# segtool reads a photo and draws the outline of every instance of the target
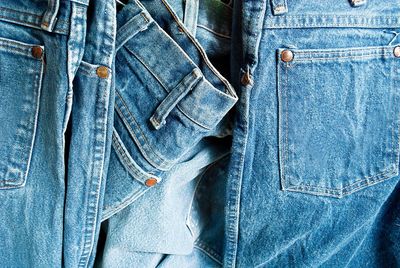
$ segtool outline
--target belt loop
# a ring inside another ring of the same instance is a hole
[[[273,15],[280,15],[284,14],[288,12],[287,3],[287,1],[285,0],[271,0],[272,11]],[[358,0],[353,0],[356,1]]]
[[[183,20],[184,24],[190,33],[194,36],[196,35],[197,23],[198,19],[199,5],[199,0],[186,0],[185,3],[185,9],[184,18]]]
[[[358,7],[363,5],[367,3],[367,0],[350,0],[351,5],[354,7]]]
[[[60,0],[48,0],[47,3],[48,6],[46,11],[43,16],[41,27],[45,30],[49,32],[53,31],[53,29],[57,19],[58,10],[60,7]]]
[[[158,130],[164,125],[169,114],[176,106],[180,101],[184,97],[193,89],[203,76],[199,69],[195,68],[190,74],[186,75],[180,83],[173,89],[169,93],[156,109],[156,110],[149,120],[155,129]]]

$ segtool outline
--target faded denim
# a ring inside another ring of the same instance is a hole
[[[0,222],[0,267],[91,267],[93,263],[100,224],[101,209],[104,193],[104,182],[111,143],[113,104],[113,68],[115,37],[115,3],[106,1],[83,1],[32,1],[15,0],[0,2],[0,90],[2,97],[0,101],[0,201],[1,205]]]
[[[193,162],[199,168],[197,151],[193,149],[181,158],[186,160],[173,167],[160,183],[103,223],[104,246],[98,265],[108,267],[320,267],[396,267],[400,264],[399,231],[400,218],[398,165],[399,125],[398,58],[395,51],[400,42],[397,37],[400,27],[400,7],[396,1],[330,1],[249,1],[235,1],[232,11],[232,30],[230,46],[231,65],[217,67],[233,84],[239,95],[233,119],[233,141],[230,152],[203,169],[193,169]],[[218,45],[223,45],[222,40],[215,46],[216,35],[203,38],[199,35],[203,26],[195,27],[192,20],[203,21],[199,6],[189,6],[178,0],[169,2],[173,10],[210,56],[218,56]],[[172,38],[176,38],[162,7],[162,1],[142,1],[149,13]],[[282,51],[290,51],[294,58],[287,60],[282,58]],[[225,137],[226,146],[230,145],[229,137]]]
[[[200,238],[206,229],[213,230],[221,243],[222,225],[214,226],[210,224],[223,214],[224,207],[225,179],[218,179],[218,172],[209,170],[219,162],[226,163],[229,158],[231,128],[229,115],[225,116],[237,100],[236,94],[230,85],[210,62],[214,57],[206,55],[203,44],[214,44],[219,37],[213,35],[206,39],[195,40],[170,4],[165,1],[131,1],[117,13],[118,23],[117,40],[123,40],[116,55],[116,99],[113,146],[109,167],[103,213],[103,244],[98,252],[97,265],[101,267],[151,267],[159,265],[168,267],[180,265],[187,266],[220,266],[220,258],[211,259],[205,249],[209,246]],[[194,69],[201,72],[203,78],[194,84],[186,83],[187,92],[179,90],[179,86]],[[165,124],[158,127],[151,120],[164,102],[172,108],[166,109]],[[213,207],[217,211],[211,214],[207,196],[216,198]],[[157,178],[158,183],[150,188],[146,183],[149,178]],[[182,98],[175,97],[174,90],[181,91]],[[151,50],[141,49],[149,44],[153,44]],[[171,96],[175,102],[165,102]],[[226,58],[230,49],[224,48]],[[206,232],[204,238],[208,240],[210,233]],[[198,205],[202,203],[207,204],[207,208]],[[151,42],[157,39],[157,45]],[[211,179],[207,174],[214,174]],[[139,104],[137,98],[142,100]]]
[[[239,102],[233,134],[232,154],[229,170],[225,224],[224,267],[397,267],[400,262],[399,227],[399,179],[398,175],[399,135],[399,61],[395,49],[400,43],[397,37],[400,27],[400,6],[398,1],[279,1],[235,1],[235,10],[240,18],[233,30],[242,29],[242,36],[237,36],[233,51],[241,50],[243,57],[233,56],[232,82],[238,90]],[[244,74],[249,71],[252,83],[240,85],[240,68]],[[283,50],[290,50],[294,58],[285,62],[281,55]]]
[[[397,267],[400,263],[399,108],[400,6],[397,0],[345,0],[333,1],[242,0],[228,5],[216,0],[132,0],[122,7],[110,0],[30,1],[17,0],[0,2],[0,125],[0,200],[3,211],[0,215],[1,267],[278,267]]]

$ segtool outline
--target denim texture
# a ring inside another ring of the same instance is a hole
[[[113,149],[110,165],[111,174],[107,181],[104,203],[103,220],[127,206],[148,189],[146,181],[152,178],[161,183],[175,165],[184,160],[183,156],[191,153],[192,147],[200,152],[203,148],[196,147],[203,138],[226,135],[226,120],[221,121],[238,99],[230,84],[212,66],[201,47],[193,37],[180,32],[179,28],[181,22],[176,20],[166,4],[157,3],[167,12],[162,18],[171,22],[167,24],[176,35],[168,35],[138,1],[131,1],[118,13],[117,50],[115,65],[118,76],[115,83],[116,88]],[[157,40],[153,50],[141,49],[153,40]],[[208,163],[196,167],[195,163],[192,167],[194,173]],[[163,51],[168,51],[168,58],[164,55]]]
[[[113,106],[113,66],[116,22],[113,22],[115,5],[106,1],[97,1],[89,6],[89,1],[1,1],[0,6],[0,61],[1,65],[0,82],[1,101],[0,162],[0,201],[2,205],[0,238],[1,242],[0,267],[89,267],[93,265],[97,239],[99,230],[104,187],[103,179],[106,173],[111,141]],[[99,77],[99,67],[106,68],[110,75]]]
[[[395,267],[399,265],[398,190],[398,119],[398,59],[393,52],[399,41],[397,37],[400,8],[397,1],[378,1],[370,0],[360,5],[347,1],[259,1],[235,2],[235,10],[241,21],[234,26],[233,32],[241,29],[242,35],[235,38],[233,51],[243,51],[240,58],[238,53],[232,57],[233,70],[232,84],[238,89],[239,100],[233,136],[232,154],[228,177],[224,259],[224,267],[338,267]],[[244,74],[248,70],[254,84],[240,85],[240,68]],[[291,50],[294,59],[284,62],[282,57],[282,50]]]
[[[199,174],[195,173],[191,183],[198,182],[191,203],[186,200],[188,192],[177,186],[187,175],[179,170],[181,164],[175,167],[164,180],[164,186],[160,184],[104,223],[105,245],[100,266],[121,267],[137,266],[154,267],[316,267],[357,267],[363,265],[374,267],[395,267],[399,264],[398,147],[398,59],[393,52],[399,43],[397,36],[399,26],[398,7],[394,1],[383,4],[377,1],[360,2],[342,1],[334,5],[330,2],[242,1],[236,2],[233,11],[233,26],[230,79],[239,93],[239,100],[235,110],[231,155],[220,159]],[[171,5],[182,20],[188,22],[188,29],[211,56],[223,51],[210,49],[213,38],[202,38],[186,17],[186,6],[180,1],[171,1]],[[158,1],[142,1],[148,11],[166,32],[174,38],[173,28],[165,20]],[[288,50],[294,55],[292,60],[285,62],[281,55]],[[192,237],[181,235],[187,221]],[[242,83],[245,75],[249,75],[250,83]],[[197,20],[205,19],[197,13]]]
[[[343,0],[337,1],[245,0],[241,1],[199,0],[132,0],[126,1],[90,0],[7,0],[0,3],[0,180],[0,217],[0,267],[272,267],[398,267],[400,262],[399,104],[400,24],[400,5],[397,0]]]
[[[63,230],[64,176],[63,122],[67,89],[68,82],[65,75],[67,71],[66,56],[66,33],[59,26],[57,30],[61,32],[53,36],[40,28],[41,21],[35,16],[46,10],[46,6],[24,1],[24,4],[18,5],[17,1],[1,1],[0,6],[0,63],[1,67],[0,82],[0,92],[2,96],[0,103],[0,122],[1,126],[0,137],[0,198],[1,206],[0,221],[1,225],[0,236],[1,246],[0,261],[1,267],[25,267],[33,265],[44,267],[61,266]]]
[[[207,221],[197,214],[201,212],[197,207],[196,194],[208,165],[229,154],[230,138],[224,139],[230,132],[226,115],[238,99],[231,86],[216,70],[209,60],[199,42],[194,39],[166,2],[156,1],[131,1],[119,11],[117,38],[123,44],[118,44],[115,64],[118,75],[116,79],[116,105],[115,109],[113,147],[109,167],[105,196],[103,229],[106,237],[104,248],[98,259],[98,266],[107,267],[151,266],[166,254],[191,254],[194,245],[201,244],[197,239]],[[192,255],[196,259],[185,258],[181,260],[173,258],[170,265],[184,264],[188,261],[199,264],[207,262],[215,266],[215,261],[209,258],[200,250]],[[157,178],[158,183],[151,188],[146,185],[148,178]],[[157,40],[153,50],[140,49],[153,40]],[[163,118],[166,122],[160,125],[153,118]],[[142,102],[134,101],[139,97]],[[167,56],[162,51],[169,51]],[[143,252],[149,252],[142,257]]]

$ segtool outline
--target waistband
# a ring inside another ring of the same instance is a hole
[[[164,87],[168,95],[157,108],[150,120],[151,124],[157,129],[161,128],[172,109],[176,106],[195,123],[207,129],[212,129],[233,105],[237,100],[236,93],[232,87],[212,66],[196,41],[180,30],[176,29],[181,39],[181,44],[162,29],[155,18],[151,16],[144,6],[138,0],[132,0],[117,14],[117,21],[118,29],[117,34],[116,51],[124,45],[130,53],[144,65],[147,69]],[[169,14],[161,17],[169,25],[175,25],[170,14],[161,2],[157,5],[158,11],[164,9],[164,14]],[[154,49],[147,49],[149,44],[154,44]],[[165,51],[168,51],[168,56],[164,55]],[[158,43],[153,43],[155,39]]]
[[[73,2],[80,5],[89,5],[89,0],[41,0],[37,1],[17,0],[4,0],[0,2],[0,21],[4,21],[43,30],[49,32],[67,35],[69,33],[70,21],[71,3]]]
[[[344,28],[348,27],[371,28],[396,28],[400,27],[400,8],[398,0],[338,0],[334,1],[328,0],[300,0],[296,1],[278,0],[267,0],[266,14],[264,28],[314,28],[327,27]]]

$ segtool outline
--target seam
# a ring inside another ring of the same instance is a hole
[[[369,181],[374,182],[374,178],[385,176],[389,176],[395,172],[397,170],[393,167],[389,167],[374,175],[369,176],[365,176],[361,178],[360,179],[340,188],[333,188],[318,186],[311,185],[307,184],[303,184],[300,186],[291,186],[290,188],[294,189],[307,188],[312,188],[330,191],[336,192],[340,192],[345,191],[343,192],[348,192],[347,189],[352,188],[354,185]]]
[[[41,83],[43,75],[44,69],[43,61],[41,59],[40,64],[40,71],[36,72],[35,77],[33,81],[34,85],[33,94],[38,96],[34,96],[33,102],[37,101],[36,107],[34,107],[35,112],[33,120],[34,120],[33,125],[32,133],[27,134],[33,137],[28,137],[28,139],[32,139],[30,146],[30,151],[29,149],[27,163],[22,163],[23,166],[16,169],[21,170],[21,167],[25,169],[23,173],[25,178],[9,179],[0,179],[0,189],[9,189],[23,187],[25,184],[27,175],[29,171],[29,168],[33,149],[36,132],[38,115],[40,103],[40,99]],[[11,155],[14,154],[16,149],[14,148],[11,152]],[[7,172],[10,169],[6,169],[4,176],[6,176]],[[8,164],[2,163],[4,166],[8,166]],[[13,183],[17,183],[14,185],[9,185]],[[31,118],[28,119],[31,120]]]
[[[169,92],[170,94],[170,90],[166,88],[168,88],[161,80],[152,70],[145,62],[142,58],[138,56],[135,52],[130,49],[129,47],[125,46],[126,49],[144,66],[158,82],[168,95]],[[210,128],[204,125],[193,118],[185,112],[182,108],[180,104],[179,103],[176,107],[179,111],[191,121],[194,123],[207,130],[210,130]],[[187,59],[195,66],[198,66],[192,62],[191,59]],[[159,102],[163,101],[158,99]],[[208,81],[206,78],[205,81]],[[211,85],[211,86],[215,87],[212,85]]]
[[[337,56],[330,58],[332,57],[314,57],[298,59],[294,60],[293,63],[300,62],[307,62],[311,61],[328,60],[334,61],[340,59],[375,59],[373,58],[380,59],[377,57],[382,56],[390,56],[392,55],[387,53],[385,54],[374,54],[362,56]]]
[[[98,212],[100,189],[103,182],[103,176],[104,158],[105,156],[104,151],[107,137],[106,132],[107,127],[106,127],[108,115],[107,111],[103,111],[106,105],[107,99],[103,92],[98,92],[102,90],[98,90],[96,94],[100,96],[98,105],[95,106],[95,116],[101,119],[101,125],[96,124],[95,133],[102,135],[103,139],[99,141],[95,140],[93,144],[96,144],[92,158],[93,158],[93,163],[97,163],[91,165],[89,189],[91,189],[87,198],[85,213],[86,218],[84,222],[84,235],[81,244],[81,248],[79,260],[79,267],[86,267],[89,261],[88,257],[93,248],[93,242],[95,238],[96,222],[98,216]],[[96,85],[98,89],[103,89],[106,93],[108,90],[108,81],[104,79],[100,79]],[[93,168],[100,162],[100,169]],[[99,154],[101,158],[97,159]],[[103,107],[99,107],[102,103]],[[100,174],[96,174],[98,170]]]
[[[37,80],[37,85],[35,86],[39,89],[36,90],[37,97],[36,95],[36,100],[37,104],[35,108],[36,112],[35,112],[33,129],[32,138],[30,146],[30,149],[28,161],[25,173],[23,185],[24,183],[25,185],[30,168],[31,160],[33,152],[33,150],[36,138],[36,133],[38,125],[38,120],[40,108],[40,102],[42,86],[42,81],[44,73],[44,68],[43,59],[39,62],[41,62],[41,68],[39,76]]]
[[[305,184],[302,180],[301,185],[295,186],[287,186],[286,190],[299,192],[306,193],[310,193],[318,195],[325,195],[335,197],[341,197],[352,193],[369,185],[373,185],[386,179],[387,179],[394,174],[397,174],[396,170],[398,165],[396,163],[394,166],[390,166],[386,168],[380,172],[374,175],[370,176],[365,176],[355,181],[348,185],[344,186],[340,188],[331,188]],[[285,73],[286,79],[286,83],[283,89],[285,89],[286,99],[286,108],[285,112],[286,118],[285,126],[286,124],[285,135],[286,139],[285,141],[285,145],[282,151],[283,151],[287,159],[288,163],[290,155],[287,149],[289,147],[288,136],[289,129],[288,122],[288,86],[288,73],[289,65],[286,63]],[[392,136],[390,146],[395,153],[396,150],[394,140],[394,128],[392,125]],[[283,185],[286,182],[284,173],[285,167],[284,161],[282,161],[282,171],[281,180]],[[362,184],[357,187],[352,187],[357,184]],[[321,181],[325,179],[320,178]],[[293,67],[292,65],[289,67]]]
[[[40,21],[42,17],[35,14],[28,13],[11,9],[0,7],[0,11],[3,10],[7,12],[14,12],[16,16],[17,15],[31,16],[34,20],[38,20],[36,21],[23,20],[10,16],[0,15],[0,19],[2,19],[6,22],[10,22],[11,23],[15,22],[20,24],[23,25],[37,29],[42,30]],[[57,21],[58,25],[61,25],[59,27],[55,27],[54,31],[55,33],[66,34],[68,30],[68,29],[63,27],[68,24],[68,21],[62,19],[58,19]]]
[[[391,25],[400,25],[400,21],[397,17],[393,16],[387,16],[383,15],[375,16],[364,16],[332,15],[289,15],[291,16],[280,17],[270,16],[266,17],[266,21],[272,22],[266,26],[262,29],[278,28],[299,27],[306,27],[304,28],[313,27],[311,28],[320,27],[364,27],[369,28],[384,27],[388,27]],[[327,20],[325,19],[331,20],[331,23],[321,23],[321,20]],[[341,22],[333,22],[338,19],[343,21]],[[291,23],[291,21],[295,21],[295,23]],[[299,20],[305,20],[300,22]]]
[[[357,187],[352,188],[351,190],[345,191],[333,189],[334,190],[327,189],[324,191],[319,191],[319,187],[293,187],[287,188],[288,191],[304,193],[311,194],[319,196],[327,196],[331,197],[340,198],[346,196],[366,187],[372,186],[376,184],[384,181],[388,179],[392,178],[392,176],[399,174],[395,172],[390,173],[389,171],[388,173],[377,177],[377,179],[369,182],[368,183],[368,180],[359,181],[364,183]]]
[[[128,157],[127,157],[126,153],[117,139],[113,136],[112,138],[115,150],[117,154],[121,159],[127,167],[128,171],[128,172],[132,173],[131,175],[133,178],[134,179],[143,184],[143,181],[142,181],[136,178],[138,177],[142,177],[144,174],[139,173],[136,169],[132,164]]]
[[[280,70],[281,72],[281,67],[278,62],[278,64],[276,64],[277,75],[276,79],[277,81],[277,85],[278,105],[278,147],[279,145],[278,153],[280,177],[280,183],[282,190],[285,190],[285,181],[284,162],[284,147],[282,139],[283,139],[282,120],[282,93],[281,80],[280,82],[281,77]],[[279,55],[276,60],[279,61]]]
[[[117,102],[115,106],[117,111],[121,116],[122,119],[125,123],[131,136],[136,142],[139,149],[148,162],[157,168],[167,170],[166,168],[173,165],[174,163],[164,159],[158,155],[150,144],[146,136],[145,136],[138,123],[130,111],[128,107],[117,89],[115,91],[122,104],[125,108],[127,115],[124,114],[120,108]],[[141,136],[145,143],[145,144],[139,141],[129,122],[126,121],[125,117],[128,117],[138,130]],[[154,163],[152,159],[147,155],[146,151],[150,151],[157,159],[156,161],[160,163]],[[145,145],[147,149],[145,149],[141,146]]]
[[[217,32],[214,30],[206,26],[201,24],[197,24],[197,27],[201,28],[214,34],[220,37],[224,38],[231,39],[231,36],[229,35],[224,34]]]
[[[209,68],[219,79],[225,86],[225,90],[229,90],[229,91],[232,95],[236,94],[233,89],[229,83],[215,68],[211,63],[208,58],[206,54],[203,50],[197,43],[193,37],[189,34],[187,32],[185,28],[179,21],[179,20],[166,2],[165,0],[161,0],[166,8],[173,18],[179,27],[180,25],[182,29],[186,35],[191,41],[191,43],[195,46],[197,50],[202,56],[202,58],[204,62]]]
[[[21,14],[30,16],[35,17],[39,19],[43,19],[41,18],[44,16],[36,14],[27,12],[26,11],[22,11],[9,8],[4,7],[0,7],[0,10],[8,11],[18,13],[16,14]],[[67,20],[61,19],[57,19],[57,22],[66,23],[67,23]],[[19,22],[23,22],[25,21],[21,21]]]
[[[127,169],[133,174],[129,174],[137,181],[138,181],[144,185],[144,180],[145,180],[149,177],[155,177],[159,183],[162,179],[152,174],[150,174],[141,169],[141,168],[132,158],[129,154],[128,150],[127,150],[115,129],[113,131],[112,142],[113,146],[116,151],[117,155],[122,158],[121,160],[123,163],[124,161],[123,166]]]
[[[202,240],[201,239],[197,239],[195,242],[195,247],[199,249],[204,252],[204,253],[210,257],[219,264],[222,265],[221,258],[222,260],[222,256],[213,249],[206,243]]]
[[[142,185],[140,185],[140,189],[136,191],[132,192],[132,194],[128,195],[128,197],[120,201],[118,204],[109,206],[105,206],[103,210],[103,215],[101,221],[102,221],[106,220],[112,216],[116,213],[127,207],[129,205],[133,203],[136,199],[140,197],[153,187],[146,187]]]
[[[368,47],[354,47],[346,48],[326,49],[312,49],[298,50],[294,49],[293,51],[295,51],[298,55],[298,53],[302,54],[306,54],[310,53],[315,54],[332,54],[337,53],[354,52],[358,52],[356,51],[363,52],[368,52],[369,54],[376,53],[381,53],[381,52],[389,49],[390,48],[394,48],[397,46],[372,46]],[[362,53],[363,56],[366,53]]]

